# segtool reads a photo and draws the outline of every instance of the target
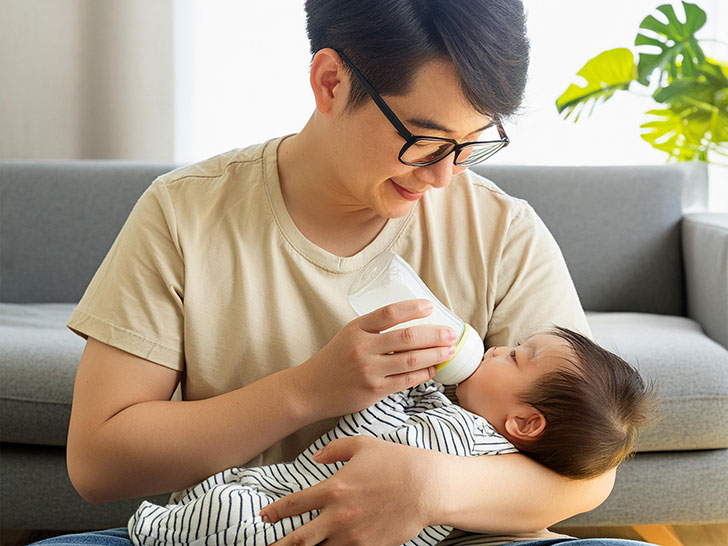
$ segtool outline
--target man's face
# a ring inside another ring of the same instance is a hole
[[[459,404],[464,408],[485,418],[500,431],[507,418],[522,410],[524,405],[517,396],[529,390],[537,379],[547,373],[570,366],[569,359],[574,357],[568,342],[557,336],[549,334],[538,334],[517,347],[492,347],[487,350],[478,368],[468,379],[458,385],[456,392]]]
[[[335,140],[332,144],[332,150],[335,155],[342,198],[353,208],[367,208],[386,218],[401,217],[408,213],[423,194],[433,188],[445,188],[453,175],[463,171],[465,167],[453,165],[453,154],[435,164],[423,167],[406,166],[398,161],[398,154],[405,142],[375,104],[370,101],[351,114],[345,113],[337,119]],[[454,139],[460,142],[477,140],[480,134],[479,129],[489,124],[491,120],[475,110],[463,96],[455,70],[450,62],[434,61],[423,66],[416,75],[410,92],[405,95],[383,97],[397,116],[413,134],[420,136],[434,136]]]

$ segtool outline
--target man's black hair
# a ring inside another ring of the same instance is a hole
[[[381,95],[402,95],[409,91],[416,71],[429,61],[444,59],[452,62],[459,76],[463,94],[476,110],[485,115],[501,118],[515,113],[522,100],[527,76],[529,46],[525,28],[525,16],[521,0],[307,0],[305,6],[307,18],[307,28],[312,54],[324,48],[332,48],[343,52]],[[369,100],[366,92],[356,79],[352,78],[352,89],[347,107],[353,111]]]

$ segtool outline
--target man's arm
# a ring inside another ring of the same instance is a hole
[[[437,459],[434,472],[439,491],[435,520],[439,523],[470,531],[495,533],[502,532],[518,533],[541,530],[574,515],[594,509],[606,499],[612,490],[616,472],[612,470],[596,478],[587,480],[572,480],[559,475],[522,454],[514,454],[465,458],[434,452]]]
[[[381,398],[432,378],[435,364],[447,359],[452,345],[449,329],[426,325],[409,327],[382,334],[378,333],[399,323],[426,316],[431,312],[431,304],[422,300],[410,300],[385,307],[351,321],[322,349],[302,364],[273,374],[239,389],[206,400],[177,402],[169,401],[181,377],[178,372],[89,338],[77,372],[67,447],[67,464],[72,483],[83,497],[90,502],[101,502],[179,490],[194,484],[223,469],[243,464],[288,435],[311,423],[368,407]]]
[[[167,492],[185,488],[224,468],[245,462],[274,443],[308,423],[295,384],[295,369],[280,372],[241,389],[210,399],[191,402],[170,402],[179,379],[179,372],[151,362],[89,338],[77,371],[67,449],[67,463],[70,478],[75,488],[87,501],[95,503]]]
[[[333,441],[314,457],[317,463],[328,464],[339,461],[349,461],[334,476],[314,486],[288,496],[265,507],[261,513],[265,521],[273,522],[313,510],[320,510],[320,515],[277,542],[276,546],[313,545],[326,541],[337,544],[401,544],[414,537],[423,528],[433,525],[447,525],[475,532],[494,533],[514,533],[538,531],[575,514],[590,510],[605,500],[611,490],[615,475],[613,471],[592,480],[575,481],[563,478],[521,454],[472,457],[461,457],[392,443],[368,437],[352,437]]]

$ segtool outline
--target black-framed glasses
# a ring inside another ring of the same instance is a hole
[[[471,166],[484,161],[509,144],[509,139],[499,121],[494,122],[500,138],[496,140],[478,141],[459,143],[455,140],[441,137],[421,136],[413,135],[398,118],[384,100],[351,61],[340,51],[336,50],[341,59],[345,62],[381,111],[405,141],[404,145],[400,150],[398,158],[400,162],[410,166],[424,166],[431,165],[454,153],[454,165]]]

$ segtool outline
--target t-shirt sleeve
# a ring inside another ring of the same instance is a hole
[[[67,324],[72,331],[85,338],[92,337],[104,343],[175,370],[182,370],[184,365],[183,335],[184,267],[183,254],[179,239],[174,208],[166,186],[161,180],[157,180],[140,197]]]
[[[523,203],[521,210],[513,217],[508,228],[496,277],[497,282],[495,303],[485,340],[486,346],[513,345],[524,341],[530,336],[559,326],[571,329],[591,337],[591,332],[565,261],[556,241],[530,205]]]

